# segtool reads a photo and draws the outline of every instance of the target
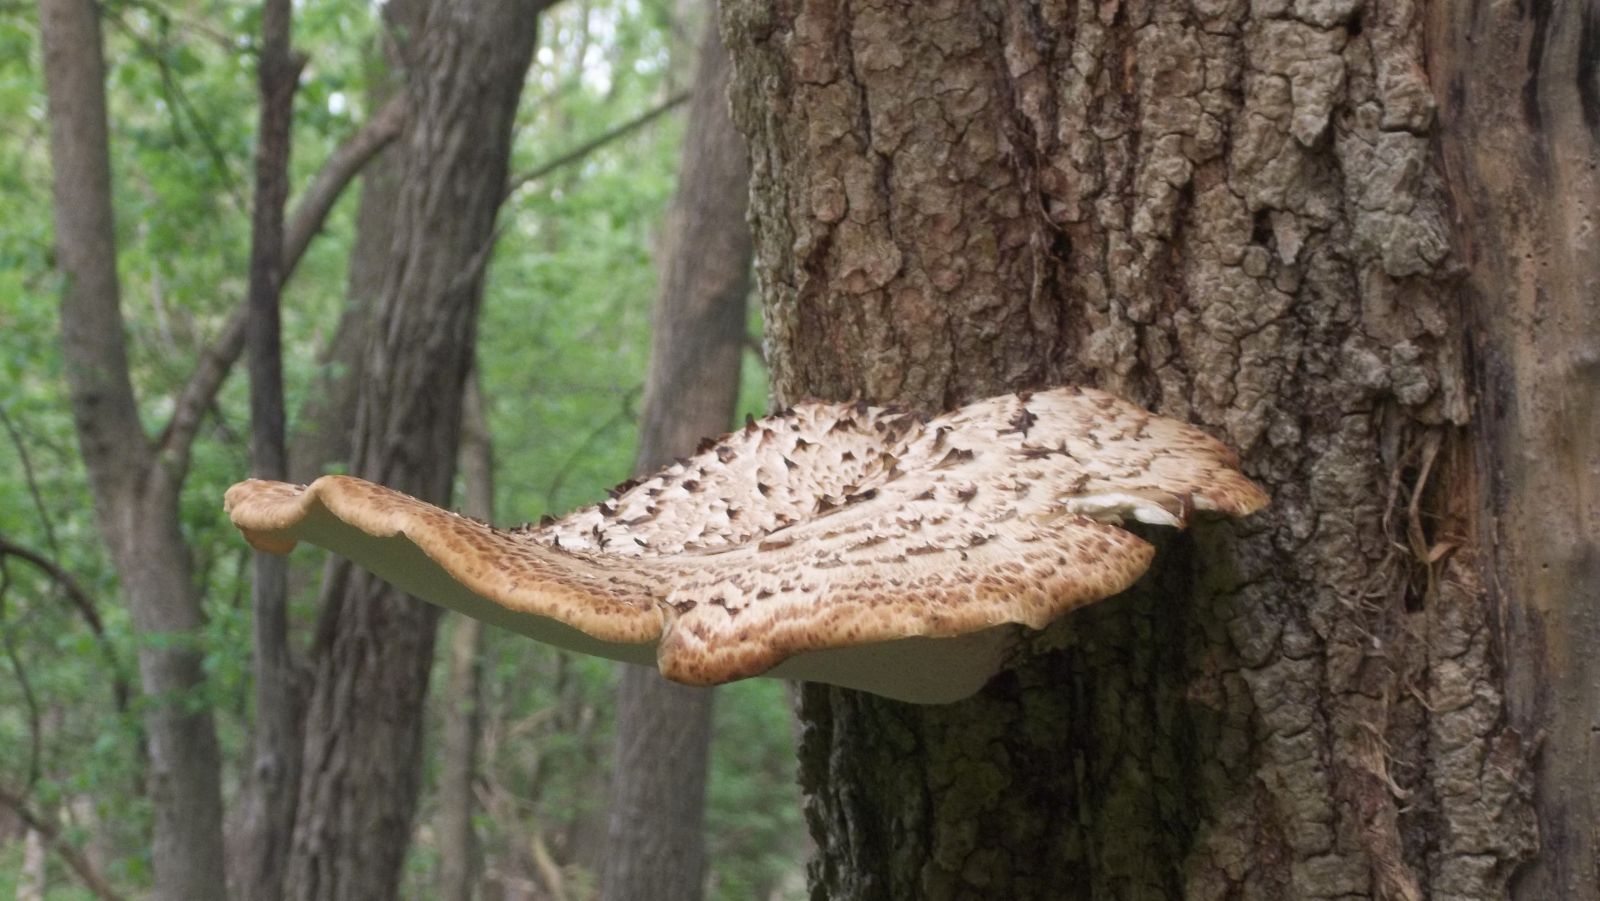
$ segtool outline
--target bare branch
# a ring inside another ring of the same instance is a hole
[[[643,391],[643,384],[628,387],[619,397],[619,406],[613,414],[601,422],[569,454],[555,472],[547,486],[544,499],[546,509],[559,510],[558,496],[566,480],[578,463],[589,456],[596,442],[607,433],[625,423],[639,418],[634,403]]]
[[[0,423],[8,434],[22,466],[26,484],[40,520],[46,542],[52,554],[59,557],[60,550],[48,509],[44,503],[30,454],[19,430],[4,409],[0,406]]]
[[[330,155],[299,199],[293,212],[285,223],[284,260],[284,279],[286,283],[315,235],[321,228],[335,203],[349,184],[368,162],[399,135],[406,116],[405,97],[401,95],[390,100],[360,129],[342,144]]]
[[[131,691],[115,649],[106,634],[94,600],[76,579],[60,565],[43,555],[0,536],[0,559],[15,557],[31,565],[43,573],[61,588],[93,633],[112,672],[114,700],[119,711],[126,711]]]
[[[507,196],[529,183],[540,180],[555,170],[579,161],[611,142],[626,136],[650,123],[688,100],[690,95],[686,93],[678,93],[658,106],[597,136],[565,153],[522,174],[512,178],[507,187]]]
[[[396,97],[329,156],[284,225],[283,279],[286,283],[316,233],[320,230],[335,202],[365,164],[398,135],[406,114],[403,98]],[[161,455],[180,473],[186,468],[189,450],[205,414],[244,349],[247,309],[243,302],[232,313],[214,343],[204,351],[194,371],[177,400],[174,413],[160,441]]]
[[[22,664],[15,647],[15,629],[5,628],[5,621],[7,610],[6,597],[12,584],[9,569],[5,565],[5,559],[0,556],[0,639],[22,694],[28,713],[30,740],[30,751],[28,765],[28,787],[33,787],[37,782],[41,773],[43,730],[39,705],[26,669]]]
[[[40,834],[48,845],[53,848],[89,891],[104,901],[121,901],[122,897],[82,854],[61,838],[59,828],[28,806],[24,798],[0,786],[0,804],[8,808],[31,829]]]
[[[625,122],[533,169],[508,181],[502,201],[507,201],[521,187],[541,179],[560,168],[575,163],[608,144],[638,130],[687,100],[690,94],[680,93],[670,98],[662,104],[629,121]],[[477,279],[484,271],[500,238],[506,232],[507,224],[502,221],[452,281],[450,290],[455,291]]]

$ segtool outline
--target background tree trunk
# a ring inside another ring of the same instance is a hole
[[[662,285],[655,312],[650,370],[647,380],[635,473],[648,473],[693,450],[702,438],[727,431],[737,403],[751,259],[750,232],[745,220],[749,181],[743,143],[730,120],[727,104],[728,62],[712,16],[702,41],[677,192],[664,231]],[[619,693],[607,849],[600,876],[601,896],[609,901],[651,898],[697,899],[703,894],[705,867],[704,812],[713,691],[669,683],[650,667],[624,666]]]
[[[288,476],[280,307],[286,272],[284,249],[284,209],[287,197],[294,93],[303,63],[291,51],[291,8],[289,0],[265,0],[262,13],[262,39],[258,65],[258,88],[260,92],[249,286],[247,340],[250,375],[251,469],[255,478],[282,480]],[[251,579],[255,717],[252,760],[246,778],[251,788],[239,794],[247,809],[240,814],[249,837],[229,888],[234,897],[251,901],[276,901],[281,897],[299,786],[303,689],[289,642],[287,559],[256,550],[253,554]]]
[[[165,899],[224,898],[220,756],[210,708],[196,697],[204,682],[199,635],[203,617],[186,544],[179,529],[178,494],[187,464],[185,446],[168,455],[144,433],[129,373],[120,307],[105,94],[105,71],[98,7],[90,0],[40,0],[40,18],[50,113],[57,263],[64,277],[61,302],[62,339],[76,430],[93,491],[98,530],[110,551],[141,642],[138,654],[149,762],[148,778],[154,813],[155,896]]]
[[[440,863],[440,893],[444,901],[470,901],[480,868],[479,849],[473,822],[474,785],[482,725],[482,622],[471,617],[455,616],[451,618],[441,770],[438,787],[438,843]],[[460,463],[465,494],[463,513],[484,521],[494,521],[494,462],[493,445],[478,379],[475,374],[468,379],[463,402],[463,430]]]
[[[481,0],[431,7],[417,41],[407,48],[408,119],[398,147],[402,177],[387,281],[372,316],[358,403],[352,472],[437,503],[448,504],[460,428],[460,399],[471,356],[484,267],[492,247],[493,222],[505,187],[513,116],[534,44],[535,0]],[[328,582],[314,655],[316,676],[307,714],[305,764],[287,891],[293,898],[390,898],[396,891],[416,800],[421,738],[421,707],[432,657],[437,609],[405,597],[366,573],[338,566]]]
[[[1094,384],[1218,434],[1274,497],[1270,509],[1244,523],[1204,525],[1165,544],[1159,567],[1130,593],[1078,613],[1031,639],[1023,660],[965,703],[921,708],[818,685],[803,690],[802,780],[818,854],[811,873],[814,898],[1499,897],[1535,841],[1527,795],[1527,742],[1506,714],[1495,628],[1502,614],[1484,580],[1479,505],[1495,503],[1474,471],[1471,395],[1454,247],[1435,148],[1472,136],[1437,131],[1417,9],[1346,2],[934,3],[891,8],[726,0],[722,24],[735,62],[734,115],[751,143],[757,262],[777,401],[857,397],[938,409],[1003,391],[1061,383]],[[1551,590],[1574,605],[1574,582]]]
[[[384,139],[364,159],[354,241],[348,265],[346,305],[333,334],[319,356],[319,369],[295,419],[296,429],[288,438],[287,481],[306,483],[350,458],[356,402],[368,317],[382,286],[382,266],[387,262],[398,190],[396,152],[382,148],[392,139]],[[256,721],[278,718],[280,736],[290,739],[278,745],[285,763],[281,779],[289,787],[278,816],[269,818],[261,779],[245,778],[229,813],[227,844],[229,889],[236,898],[282,896],[283,872],[292,840],[304,744],[303,726],[309,677],[302,657],[295,651],[291,624],[286,624],[283,662],[276,664],[292,674],[289,679],[273,678],[279,687],[256,699]],[[423,0],[392,0],[385,7],[384,20],[389,27],[382,53],[374,53],[368,101],[373,109],[398,112],[393,129],[398,132],[404,109],[395,102],[400,80],[394,69],[401,63],[394,43],[420,26]],[[299,597],[313,585],[324,568],[303,558],[280,558],[286,569],[286,597]],[[272,856],[282,854],[278,877],[257,877]],[[296,256],[291,237],[285,249],[291,263]]]

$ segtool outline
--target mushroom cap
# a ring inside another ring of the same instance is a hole
[[[1163,418],[1095,389],[1062,388],[988,399],[935,418],[861,404],[805,403],[702,445],[700,452],[636,483],[619,486],[607,500],[546,524],[499,529],[353,477],[328,475],[305,487],[251,479],[231,487],[224,503],[233,521],[257,549],[284,554],[302,539],[345,555],[411,594],[552,644],[630,662],[656,661],[666,677],[689,684],[708,685],[764,674],[838,684],[912,702],[945,702],[974,693],[1001,666],[1020,625],[1040,629],[1069,610],[1127,589],[1149,566],[1154,550],[1119,524],[1128,519],[1183,528],[1195,510],[1247,516],[1268,501],[1227,448],[1195,427]]]

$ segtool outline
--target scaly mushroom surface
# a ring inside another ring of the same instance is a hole
[[[1040,629],[1067,611],[1127,589],[1150,565],[1153,547],[1119,525],[1128,519],[1182,528],[1195,510],[1245,516],[1268,502],[1226,447],[1197,428],[1150,413],[1099,390],[1070,388],[994,397],[936,417],[865,405],[805,403],[703,444],[698,453],[559,520],[502,530],[353,477],[325,476],[306,487],[251,479],[231,487],[224,503],[232,520],[258,549],[285,554],[301,539],[342,554],[413,595],[557,646],[635,663],[656,662],[664,676],[687,684],[710,685],[762,674],[837,684],[919,703],[943,703],[972,694],[1000,668],[1022,625]]]

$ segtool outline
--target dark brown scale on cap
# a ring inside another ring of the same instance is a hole
[[[1036,416],[1032,414],[1025,404],[1019,405],[1018,413],[1009,421],[1010,428],[1000,434],[1010,434],[1014,433],[1026,437],[1029,430],[1037,420]]]
[[[931,467],[935,470],[948,469],[973,460],[974,452],[968,449],[952,448],[940,461]]]

